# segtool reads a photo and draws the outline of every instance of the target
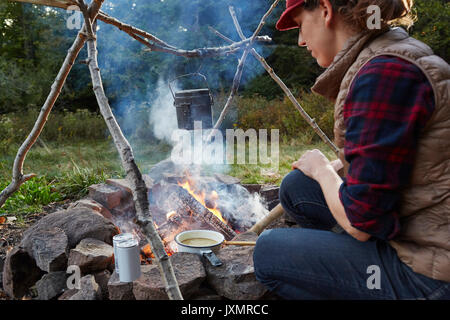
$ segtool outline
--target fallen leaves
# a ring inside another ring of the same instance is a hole
[[[16,217],[12,216],[6,217],[8,216],[0,216],[0,229],[1,229],[7,225],[12,225],[17,219]]]

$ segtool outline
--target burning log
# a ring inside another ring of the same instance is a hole
[[[227,241],[237,236],[233,229],[226,224],[221,221],[220,219],[193,197],[192,197],[188,191],[176,185],[173,185],[168,188],[169,194],[167,201],[177,208],[177,212],[183,212],[188,213],[195,212],[195,218],[217,231],[222,233]]]

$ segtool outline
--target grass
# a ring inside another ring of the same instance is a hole
[[[230,167],[230,171],[226,174],[240,178],[242,183],[247,184],[273,184],[280,185],[283,177],[291,171],[291,164],[295,161],[305,152],[312,149],[320,149],[330,160],[337,159],[332,150],[330,150],[328,146],[321,142],[310,142],[306,143],[300,139],[298,140],[292,140],[288,142],[280,142],[279,157],[279,163],[278,167],[273,168],[269,165],[261,165],[235,164]]]
[[[15,215],[19,221],[27,214],[33,212],[38,212],[47,204],[68,199],[78,199],[86,195],[90,185],[103,182],[109,178],[119,178],[124,177],[124,171],[121,166],[119,156],[114,146],[110,140],[84,141],[86,142],[36,144],[29,153],[24,164],[24,173],[36,173],[37,177],[23,184],[19,190],[11,196],[0,210],[0,215]],[[278,170],[266,165],[235,164],[227,167],[226,174],[240,178],[243,183],[257,183],[280,184],[282,177],[291,170],[291,163],[299,158],[304,151],[315,148],[322,151],[331,159],[335,158],[333,152],[324,144],[320,142],[306,144],[303,140],[293,140],[289,142],[280,142],[280,154]],[[166,158],[170,155],[171,148],[167,144],[141,141],[131,141],[138,165],[143,173],[147,172],[154,164]],[[10,183],[12,165],[19,145],[10,145],[7,153],[0,156],[0,191]]]

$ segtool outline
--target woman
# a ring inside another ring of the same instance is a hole
[[[280,187],[280,201],[286,212],[293,217],[302,228],[266,230],[258,239],[254,254],[255,273],[258,280],[279,296],[288,299],[450,299],[450,102],[450,66],[442,59],[434,55],[429,47],[408,35],[403,29],[389,27],[394,22],[411,22],[409,14],[413,1],[375,0],[287,0],[287,8],[276,25],[279,30],[299,28],[298,45],[307,49],[325,70],[311,90],[335,102],[334,142],[340,149],[339,160],[331,162],[318,150],[309,151],[292,164],[293,171],[284,178]],[[367,19],[376,19],[373,5],[380,9],[380,28],[373,29]],[[342,177],[336,172],[343,167]]]

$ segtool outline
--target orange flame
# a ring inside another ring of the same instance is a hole
[[[203,191],[199,194],[194,191],[188,181],[186,181],[182,183],[178,182],[179,183],[177,184],[186,190],[199,202],[217,217],[221,221],[227,225],[227,221],[223,218],[221,213],[219,209],[217,209],[217,206],[216,201],[214,201],[215,203],[214,208],[211,208],[206,205],[205,197],[205,192]],[[218,195],[216,191],[212,191],[210,195],[210,199],[217,200],[219,196]]]
[[[149,262],[149,259],[154,259],[155,257],[151,249],[150,244],[146,244],[145,246],[141,248],[141,252],[144,254],[142,255],[141,253],[140,259],[141,259],[141,263],[146,263],[148,264],[151,260]],[[174,252],[169,248],[166,247],[165,250],[168,256],[169,256],[173,255]]]

